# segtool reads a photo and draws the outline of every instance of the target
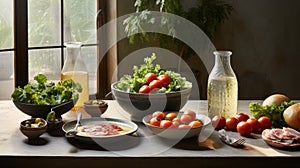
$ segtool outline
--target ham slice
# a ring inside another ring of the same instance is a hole
[[[94,124],[96,125],[91,125],[83,126],[81,130],[81,132],[86,133],[92,136],[104,136],[115,135],[119,134],[119,131],[122,131],[122,128],[115,124]]]
[[[266,129],[262,132],[262,136],[266,137],[265,138],[274,142],[285,143],[290,144],[295,143],[299,143],[300,141],[300,133],[297,131],[291,128],[289,128],[285,127],[281,129],[277,128],[270,129]]]

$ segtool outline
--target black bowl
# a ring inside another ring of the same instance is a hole
[[[60,118],[62,114],[66,113],[68,111],[74,107],[74,102],[72,101],[67,102],[62,104],[52,105],[43,105],[29,104],[13,101],[15,105],[19,110],[28,115],[32,116],[32,118],[36,118],[37,117],[41,118],[46,119],[46,118],[48,114],[51,110],[55,111],[57,119],[58,118]]]
[[[132,93],[126,92],[116,88],[116,86],[118,82],[111,84],[111,88],[114,98],[122,108],[124,110],[131,115],[132,120],[141,122],[144,116],[148,115],[154,112],[155,111],[180,111],[180,110],[186,103],[189,98],[190,94],[192,88],[188,88],[180,91],[178,91],[167,93],[156,93],[144,94]]]

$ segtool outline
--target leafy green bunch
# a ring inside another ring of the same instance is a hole
[[[288,102],[284,102],[280,105],[279,106],[275,104],[270,106],[266,105],[267,106],[263,106],[258,103],[253,102],[249,104],[250,111],[253,116],[257,119],[263,116],[266,116],[271,119],[272,123],[272,127],[276,128],[280,128],[286,126],[287,126],[283,118],[283,113],[285,109],[294,104],[296,104],[292,101]]]
[[[171,82],[170,83],[167,87],[163,87],[159,90],[156,92],[164,93],[168,93],[172,91],[176,91],[192,87],[192,83],[188,82],[184,76],[183,78],[180,74],[173,71],[167,71],[161,68],[162,67],[158,64],[153,64],[153,62],[156,58],[156,56],[154,52],[150,57],[146,57],[144,60],[145,64],[140,65],[140,67],[136,66],[132,67],[134,72],[132,76],[130,75],[125,75],[121,78],[119,83],[117,84],[117,88],[124,91],[129,92],[138,93],[139,89],[144,85],[146,84],[146,80],[145,77],[147,73],[153,73],[157,76],[161,75],[166,74],[171,78]]]
[[[59,104],[78,99],[80,91],[81,92],[82,92],[82,88],[80,84],[78,83],[74,83],[72,79],[71,79],[60,81],[56,84],[55,83],[51,81],[47,81],[47,80],[46,76],[42,74],[39,74],[34,77],[35,82],[30,82],[22,88],[21,87],[17,87],[14,91],[11,96],[13,100],[14,101],[21,102],[30,104],[45,105],[55,104]]]

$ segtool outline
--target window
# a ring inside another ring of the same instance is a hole
[[[14,84],[13,77],[14,69],[13,62],[14,52],[13,42],[14,44],[13,37],[13,1],[9,0],[0,0],[0,4],[1,8],[0,13],[0,99],[8,99],[10,96],[10,94],[13,89]]]
[[[10,81],[10,86],[14,87],[13,82],[17,86],[22,86],[31,81],[36,73],[44,73],[51,80],[60,80],[60,71],[63,65],[65,53],[64,46],[64,42],[79,41],[83,43],[81,54],[88,68],[90,82],[90,94],[96,94],[97,90],[97,38],[97,21],[96,17],[100,4],[101,0],[13,0],[0,0],[0,4],[1,8],[0,13],[0,88],[2,88],[6,81]],[[14,68],[14,57],[16,65]],[[7,97],[0,95],[0,98]],[[9,93],[9,97],[12,91],[12,89]]]

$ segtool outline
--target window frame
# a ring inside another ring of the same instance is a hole
[[[14,51],[14,78],[15,86],[19,86],[21,87],[25,86],[28,82],[29,78],[29,50],[40,49],[60,49],[61,55],[61,62],[64,63],[64,47],[65,49],[64,42],[64,19],[63,15],[65,9],[61,8],[61,38],[61,42],[59,46],[49,46],[29,47],[28,44],[28,0],[14,0],[14,13],[13,11],[14,17],[14,48],[8,49],[0,50],[0,52],[9,51]],[[107,67],[106,65],[107,61],[107,57],[106,59],[102,60],[97,74],[97,91],[96,95],[91,95],[89,96],[104,97],[107,92],[107,80],[99,80],[99,76],[101,76],[101,79],[107,79],[107,75],[106,71]],[[97,0],[97,10],[102,9],[101,15],[97,16],[97,28],[103,25],[106,21],[106,0]],[[98,44],[84,44],[83,47],[92,46],[96,46],[99,48]],[[60,0],[61,6],[65,5],[64,4],[64,0]],[[63,65],[62,63],[60,69]]]

